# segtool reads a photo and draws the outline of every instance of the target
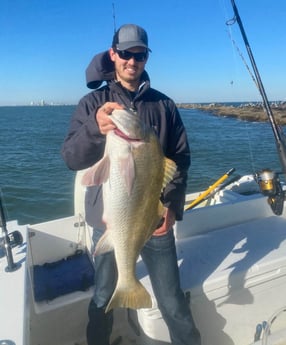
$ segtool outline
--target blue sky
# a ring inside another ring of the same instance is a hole
[[[109,48],[114,30],[113,19],[113,2],[115,7],[116,28],[125,23],[135,23],[144,27],[148,33],[150,46],[152,50],[146,69],[151,77],[152,86],[165,93],[177,102],[211,102],[260,100],[259,94],[241,58],[232,44],[229,35],[235,40],[245,59],[249,62],[237,23],[229,29],[224,22],[234,16],[230,0],[146,0],[137,2],[133,0],[70,0],[66,1],[52,0],[0,0],[0,105],[10,105],[29,104],[43,99],[48,102],[70,103],[76,104],[82,96],[89,92],[85,84],[85,70],[91,59],[95,54]],[[286,100],[286,0],[235,0],[269,100]]]

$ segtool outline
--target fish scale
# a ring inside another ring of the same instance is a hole
[[[103,201],[104,207],[103,220],[106,224],[106,231],[97,244],[95,253],[98,255],[110,250],[114,249],[118,273],[118,278],[115,290],[105,311],[118,307],[130,308],[135,309],[152,307],[151,297],[145,288],[136,277],[136,262],[143,246],[155,230],[165,211],[160,199],[161,192],[167,184],[173,177],[176,170],[176,163],[164,157],[158,138],[152,129],[146,128],[137,115],[125,110],[115,110],[110,117],[116,125],[117,129],[107,134],[105,152],[103,158],[87,171],[83,178],[83,184],[88,185],[103,183]]]

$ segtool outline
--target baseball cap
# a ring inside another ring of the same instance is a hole
[[[142,28],[141,27],[134,24],[125,24],[118,29],[114,35],[112,43],[112,47],[117,49],[120,50],[125,50],[134,47],[141,46],[139,47],[144,47],[151,51],[148,47],[148,37],[146,31]]]

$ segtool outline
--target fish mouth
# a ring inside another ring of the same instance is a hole
[[[118,128],[114,129],[114,134],[128,141],[140,141],[143,139],[138,138],[134,138],[125,133]]]

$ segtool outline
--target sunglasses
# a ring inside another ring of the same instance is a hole
[[[121,59],[125,60],[129,60],[132,58],[133,58],[138,62],[143,62],[147,59],[148,55],[148,52],[141,52],[135,53],[125,50],[116,50],[116,52]]]

